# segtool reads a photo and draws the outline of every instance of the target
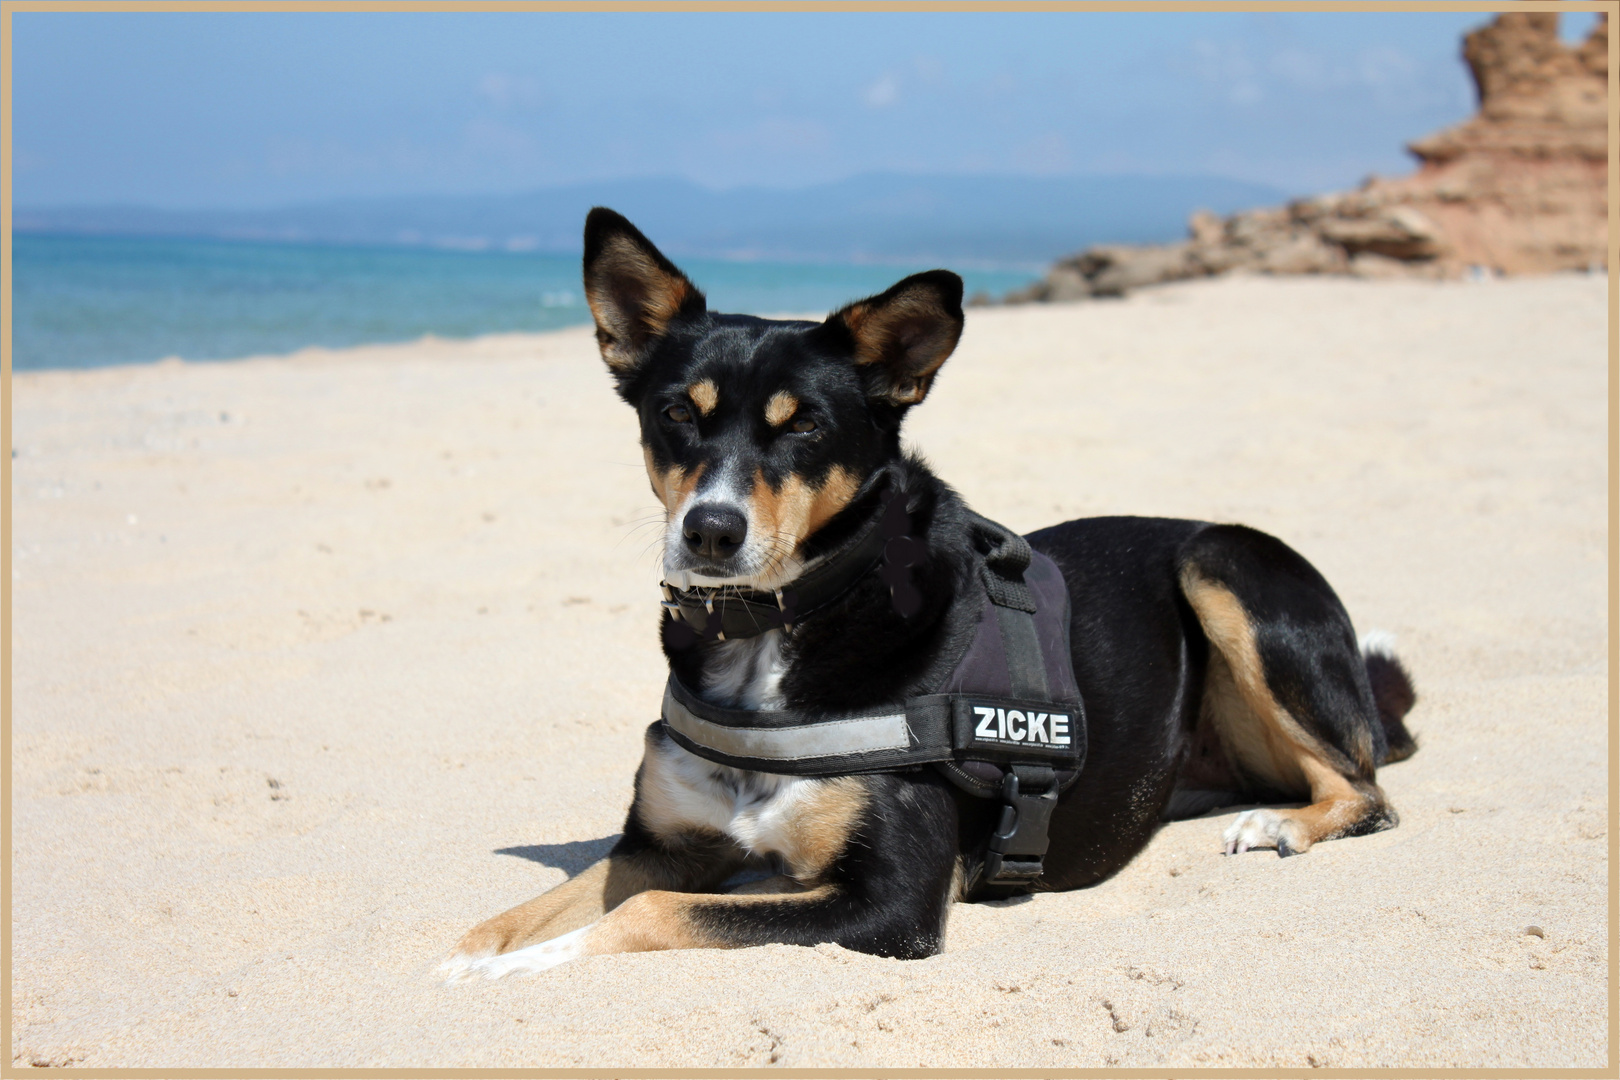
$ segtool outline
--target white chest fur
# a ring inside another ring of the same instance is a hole
[[[722,642],[716,645],[704,669],[702,691],[705,698],[723,706],[748,709],[779,708],[782,704],[780,682],[786,668],[782,653],[782,630],[771,630],[752,637]]]
[[[780,856],[788,873],[801,877],[821,869],[821,845],[807,836],[801,818],[815,815],[833,789],[844,782],[740,770],[701,759],[668,740],[650,744],[641,781],[641,809],[653,831],[709,828],[727,835],[752,856]],[[782,653],[781,632],[773,630],[753,637],[718,644],[703,672],[703,695],[714,703],[736,708],[768,708],[781,706],[780,682],[786,668]]]

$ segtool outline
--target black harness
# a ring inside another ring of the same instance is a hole
[[[887,706],[854,712],[730,709],[707,702],[671,674],[661,712],[666,732],[678,745],[705,759],[737,768],[786,775],[824,776],[903,771],[931,765],[969,794],[1003,802],[1001,817],[968,895],[981,900],[1029,891],[1041,876],[1050,818],[1060,792],[1076,779],[1086,756],[1086,725],[1069,652],[1069,593],[1057,566],[1013,531],[973,514],[969,524],[984,595],[976,628],[947,678],[931,692]],[[666,585],[665,607],[697,637],[726,641],[786,626],[833,601],[867,573],[879,568],[901,614],[913,614],[922,604],[908,573],[925,549],[910,535],[906,499],[891,494],[882,514],[837,558],[776,593],[731,588],[678,590]]]

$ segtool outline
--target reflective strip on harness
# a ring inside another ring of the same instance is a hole
[[[892,771],[950,759],[953,723],[949,698],[918,699],[901,706],[890,705],[864,713],[831,716],[784,710],[749,710],[724,708],[702,700],[672,674],[666,687],[663,708],[664,730],[677,744],[703,758],[736,768],[790,775],[823,776]]]
[[[727,726],[698,717],[678,699],[672,685],[666,688],[662,717],[670,729],[702,747],[731,757],[786,763],[887,751],[908,751],[913,745],[904,712],[814,722],[769,728]]]
[[[883,771],[951,761],[961,753],[979,761],[1042,764],[1057,768],[1077,768],[1085,753],[1085,725],[1079,707],[973,694],[936,694],[909,699],[900,713],[893,706],[871,713],[829,717],[784,710],[732,710],[702,700],[672,675],[666,687],[662,713],[666,731],[678,744],[704,758],[733,767],[784,774],[821,776]]]

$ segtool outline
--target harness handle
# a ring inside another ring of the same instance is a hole
[[[1033,556],[1032,548],[1023,537],[1000,525],[970,511],[970,531],[983,560],[982,577],[991,602],[998,607],[1034,614],[1036,606],[1024,578]]]

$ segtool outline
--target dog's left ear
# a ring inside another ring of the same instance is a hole
[[[823,325],[827,331],[849,335],[856,364],[869,371],[868,395],[905,407],[921,402],[929,391],[933,375],[957,346],[964,324],[962,306],[963,282],[955,273],[936,269],[905,278],[880,295],[853,303],[830,316]]]
[[[595,207],[587,216],[584,235],[583,281],[586,298],[593,314],[602,358],[622,387],[678,317],[698,317],[706,310],[705,296],[625,217],[604,207]]]

